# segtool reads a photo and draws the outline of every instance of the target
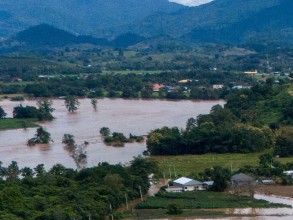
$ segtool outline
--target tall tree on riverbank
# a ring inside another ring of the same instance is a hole
[[[73,96],[67,96],[65,99],[65,105],[69,112],[73,112],[77,110],[80,103],[77,98],[76,98]]]

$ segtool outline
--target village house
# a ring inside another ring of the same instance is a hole
[[[158,92],[163,88],[166,86],[162,84],[153,84],[153,92]]]
[[[215,84],[217,85],[213,85],[212,88],[215,89],[221,89],[225,86],[222,84]]]
[[[173,187],[179,187],[183,190],[181,191],[189,191],[200,190],[204,190],[205,188],[203,186],[203,182],[202,182],[188,178],[184,177],[182,177],[178,179],[173,181],[172,183]]]

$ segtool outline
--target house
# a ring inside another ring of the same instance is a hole
[[[246,71],[243,73],[251,75],[255,75],[259,72],[256,70],[254,71]]]
[[[170,193],[171,192],[172,193],[183,192],[184,191],[182,187],[180,186],[167,186],[169,187],[165,189],[166,191]]]
[[[234,174],[231,178],[232,185],[236,186],[239,185],[248,185],[254,183],[254,178],[245,174],[241,173],[235,175]]]
[[[161,84],[153,84],[153,92],[159,92],[160,90],[161,89],[165,87],[165,85]]]
[[[221,84],[217,84],[219,85],[213,85],[212,88],[215,89],[221,89],[225,86]]]
[[[180,80],[177,82],[182,83],[187,83],[192,82],[192,79],[182,79],[184,80]]]
[[[181,187],[184,191],[191,191],[198,190],[202,190],[204,189],[203,184],[203,182],[202,182],[188,178],[184,177],[182,177],[178,179],[173,181],[173,186]]]

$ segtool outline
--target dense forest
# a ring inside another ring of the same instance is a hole
[[[114,215],[116,220],[120,217],[115,214],[115,210],[119,207],[125,205],[125,196],[129,201],[140,197],[140,187],[143,193],[147,192],[149,185],[148,175],[156,171],[156,164],[148,160],[139,157],[131,161],[128,167],[120,165],[110,165],[106,163],[101,163],[96,167],[88,168],[78,171],[66,168],[58,163],[47,172],[42,164],[32,169],[27,167],[20,169],[14,160],[8,167],[0,166],[0,183],[1,187],[0,192],[0,213],[1,219],[9,220],[26,219],[46,220],[59,219],[103,219],[107,216]]]

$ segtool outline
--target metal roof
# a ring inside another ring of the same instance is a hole
[[[199,181],[184,177],[182,177],[178,179],[173,181],[174,183],[186,186],[191,186],[202,185],[203,183]]]

